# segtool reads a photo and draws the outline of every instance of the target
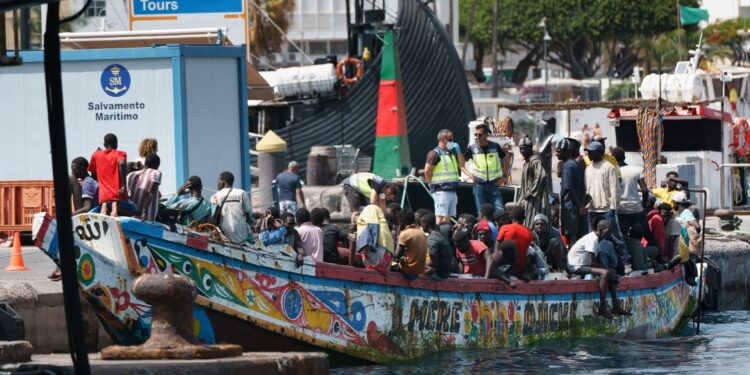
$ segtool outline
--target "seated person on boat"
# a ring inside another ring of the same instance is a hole
[[[249,229],[252,209],[250,200],[246,192],[241,189],[237,189],[233,188],[234,176],[231,172],[226,171],[221,173],[218,179],[218,183],[217,192],[211,198],[211,203],[214,204],[219,212],[215,214],[218,220],[212,224],[219,226],[222,233],[232,242],[236,244],[240,244],[252,238]]]
[[[194,175],[189,178],[165,204],[166,210],[173,210],[177,211],[177,221],[181,224],[188,225],[194,222],[201,224],[207,222],[212,210],[212,205],[202,197],[202,181],[199,177]]]
[[[625,315],[631,314],[623,309],[617,296],[617,286],[618,282],[615,270],[600,263],[595,259],[598,253],[606,254],[607,258],[614,257],[614,247],[610,239],[610,223],[606,219],[596,218],[594,222],[595,230],[585,235],[572,246],[568,254],[568,261],[569,273],[584,276],[589,274],[599,278],[598,283],[600,298],[598,314],[605,318],[612,319],[612,314]],[[609,291],[612,299],[612,310],[607,307],[606,292]],[[611,259],[608,263],[614,262],[616,265],[617,259]]]

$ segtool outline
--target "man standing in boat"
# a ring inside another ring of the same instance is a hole
[[[480,215],[480,209],[483,204],[490,203],[494,205],[496,210],[500,210],[504,209],[504,204],[500,188],[501,177],[503,177],[502,168],[502,164],[505,154],[502,148],[499,144],[488,140],[490,132],[489,127],[485,124],[480,124],[476,126],[474,136],[476,141],[464,152],[464,156],[465,160],[472,160],[471,176],[473,183],[473,193],[477,211]]]
[[[618,280],[615,272],[599,264],[595,259],[595,255],[600,252],[605,253],[609,252],[613,246],[610,240],[610,223],[606,219],[600,218],[595,218],[594,221],[595,230],[584,236],[572,246],[568,255],[568,269],[570,273],[582,276],[590,274],[598,277],[598,284],[600,301],[598,313],[601,316],[608,319],[614,319],[612,314],[623,315],[631,315],[629,312],[624,310],[617,296],[617,288]],[[606,296],[607,291],[609,291],[612,299],[612,310],[607,307]]]
[[[518,203],[519,206],[523,207],[526,213],[526,218],[523,224],[528,228],[534,227],[534,219],[537,214],[542,214],[546,217],[550,216],[549,209],[547,178],[547,174],[543,166],[541,157],[533,152],[533,144],[531,138],[524,136],[519,142],[519,150],[525,161],[523,166],[521,184],[521,198]]]
[[[457,199],[456,191],[458,186],[460,171],[461,170],[470,175],[465,169],[463,156],[455,150],[453,139],[453,133],[448,129],[441,129],[438,134],[438,146],[428,152],[425,167],[425,179],[429,183],[434,202],[435,212],[438,224],[450,221],[451,217],[456,215]]]
[[[385,211],[388,203],[394,202],[398,199],[399,189],[395,184],[386,182],[384,178],[369,172],[354,173],[342,181],[344,194],[352,212],[356,213],[360,212],[361,208],[370,204],[377,205],[381,210]]]
[[[619,204],[620,194],[620,182],[617,173],[612,164],[604,160],[604,146],[598,142],[593,142],[585,149],[592,164],[585,169],[585,183],[587,196],[591,197],[589,205],[589,230],[594,230],[594,220],[598,218],[606,219],[611,225],[609,233],[619,259],[618,270],[619,275],[625,273],[625,267],[630,265],[630,256],[626,248],[623,235],[620,231],[616,213]]]
[[[556,152],[557,158],[563,162],[561,169],[561,198],[560,225],[561,233],[566,236],[569,244],[572,245],[579,237],[585,233],[584,225],[586,212],[584,201],[585,190],[583,173],[577,162],[572,157],[573,143],[568,137],[557,143]]]
[[[98,149],[91,156],[88,169],[92,176],[99,183],[99,203],[102,207],[101,214],[114,216],[118,216],[118,203],[123,202],[127,202],[128,197],[126,189],[127,161],[127,155],[125,152],[118,150],[118,140],[115,134],[109,133],[104,136],[104,150]]]

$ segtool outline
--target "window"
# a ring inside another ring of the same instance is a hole
[[[88,17],[106,17],[106,0],[92,0],[90,5],[86,10],[85,15]]]
[[[308,44],[309,48],[308,50],[310,55],[324,55],[328,54],[327,48],[328,46],[326,41],[309,41]]]
[[[330,52],[331,54],[342,55],[346,55],[348,52],[348,46],[346,41],[331,41],[330,44]]]

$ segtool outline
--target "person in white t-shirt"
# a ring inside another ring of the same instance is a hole
[[[249,227],[250,215],[252,211],[251,202],[245,190],[233,188],[234,176],[231,172],[222,172],[219,177],[218,182],[218,191],[211,198],[211,203],[215,205],[217,209],[221,209],[221,220],[220,227],[221,231],[231,242],[239,244],[247,240],[250,233]]]
[[[617,216],[621,234],[626,234],[630,232],[630,228],[637,224],[644,230],[644,237],[647,242],[647,246],[658,247],[658,243],[649,226],[644,209],[647,203],[649,191],[642,173],[644,168],[637,166],[625,164],[625,151],[620,147],[616,147],[612,149],[611,153],[617,162],[621,173],[621,182],[622,186],[619,204],[617,210]]]
[[[600,303],[598,313],[599,315],[608,319],[614,319],[612,314],[623,315],[631,315],[629,311],[624,310],[617,296],[617,276],[613,269],[607,267],[599,264],[596,260],[597,253],[606,247],[608,252],[614,252],[614,248],[610,239],[610,224],[608,220],[600,218],[595,218],[593,225],[595,229],[591,232],[579,239],[571,248],[568,254],[568,271],[573,274],[582,275],[591,274],[599,278],[598,283],[600,298]],[[607,291],[609,291],[612,299],[612,310],[607,307],[606,296]]]

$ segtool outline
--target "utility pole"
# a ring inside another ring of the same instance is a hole
[[[461,59],[461,64],[465,71],[466,67],[466,55],[468,43],[475,13],[478,0],[473,0],[471,6],[467,21],[466,30],[463,41]]]
[[[28,7],[20,8],[20,50],[31,50],[31,30],[30,23],[31,21],[30,10]]]
[[[492,88],[492,97],[497,99],[498,95],[498,71],[497,67],[498,63],[497,59],[498,51],[498,34],[499,12],[500,0],[495,0],[493,15],[492,40],[492,75],[493,79]]]
[[[538,26],[542,28],[544,33],[543,38],[544,65],[544,86],[545,94],[544,92],[545,101],[549,101],[548,84],[548,77],[549,73],[548,66],[548,48],[547,44],[551,39],[547,31],[546,22],[546,17],[543,17]]]

